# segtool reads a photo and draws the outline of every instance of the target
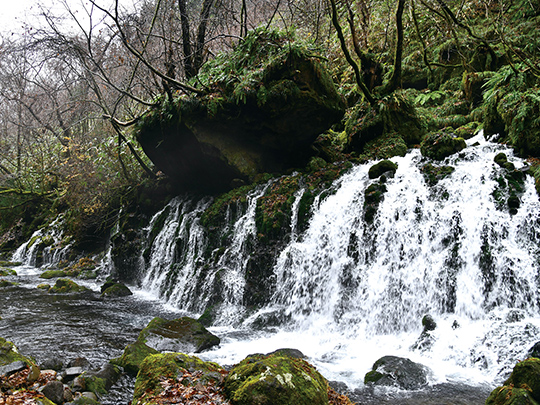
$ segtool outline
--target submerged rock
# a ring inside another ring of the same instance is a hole
[[[255,404],[266,405],[283,405],[287,404],[304,405],[328,405],[328,389],[326,381],[313,366],[301,359],[279,353],[267,356],[263,355],[253,355],[245,359],[232,369],[224,382],[224,391],[234,405],[251,405]]]
[[[409,359],[395,356],[384,356],[375,362],[371,371],[366,374],[364,379],[365,385],[369,384],[389,386],[396,386],[408,390],[418,389],[428,384],[427,383],[428,368],[418,363],[413,362]]]

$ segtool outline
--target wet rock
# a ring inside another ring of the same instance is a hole
[[[305,356],[300,350],[292,348],[281,348],[283,349],[278,349],[272,352],[267,354],[267,356],[275,355],[279,355],[286,356],[294,358],[303,359],[305,358]]]
[[[67,367],[80,367],[84,370],[89,370],[91,365],[87,358],[82,357],[78,357],[78,358],[73,359],[68,362]]]
[[[108,286],[102,292],[101,296],[104,297],[114,298],[115,297],[122,297],[129,296],[133,294],[129,288],[125,285],[121,283],[112,283],[114,284]]]
[[[421,351],[429,349],[433,345],[434,341],[434,337],[432,336],[431,332],[436,329],[437,325],[435,321],[432,316],[428,314],[423,317],[422,320],[423,330],[421,334],[418,339],[412,347],[412,349],[421,350]]]
[[[134,376],[138,373],[140,365],[146,357],[150,355],[159,353],[158,351],[148,346],[141,341],[136,341],[136,342],[127,346],[121,356],[110,361],[112,365],[117,365],[123,368],[129,374]]]
[[[505,381],[504,385],[493,390],[486,402],[486,405],[537,405],[540,400],[540,359],[531,357],[516,364],[509,378]]]
[[[442,160],[447,157],[464,149],[466,146],[465,140],[454,135],[451,128],[445,128],[443,130],[431,133],[426,136],[420,145],[420,149],[423,156],[431,158],[435,160]]]
[[[25,369],[27,366],[25,362],[21,361],[17,361],[1,366],[0,367],[0,376],[7,376]]]
[[[157,317],[152,320],[146,328],[141,331],[138,340],[142,341],[148,346],[160,352],[165,351],[195,353],[201,352],[219,344],[221,339],[211,333],[199,322],[193,318],[185,317],[172,320],[167,320]]]
[[[41,361],[40,368],[43,370],[53,370],[58,371],[62,369],[63,367],[63,362],[61,359],[57,358],[48,358],[50,359],[45,359],[42,363]]]
[[[78,376],[84,372],[86,370],[82,367],[68,367],[62,374],[62,381],[67,382],[71,381]]]
[[[112,364],[117,365],[124,368],[126,372],[136,375],[142,362],[148,355],[155,354],[163,351],[197,353],[208,349],[219,344],[220,340],[218,337],[212,334],[199,322],[193,318],[185,317],[172,320],[167,320],[157,317],[152,320],[140,333],[136,342],[127,346],[122,355],[118,358],[111,360]]]
[[[384,356],[375,362],[371,371],[366,374],[364,380],[365,384],[381,385],[388,386],[396,386],[403,389],[410,390],[418,389],[428,384],[427,383],[428,368],[418,363],[413,362],[409,359],[395,356]]]
[[[80,286],[72,280],[66,279],[58,279],[53,287],[49,288],[49,293],[56,293],[63,294],[80,292],[89,291],[86,287]]]
[[[21,362],[29,366],[34,365],[34,362],[28,358],[20,354],[18,350],[15,345],[11,342],[4,339],[0,337],[0,366],[6,366],[16,362]]]
[[[536,342],[529,350],[527,354],[528,357],[540,358],[540,341],[538,342]]]
[[[370,168],[368,172],[368,176],[370,179],[374,179],[379,177],[383,174],[389,172],[393,175],[396,172],[397,168],[397,164],[389,160],[382,160],[382,161],[370,167]]]
[[[44,396],[53,402],[57,404],[62,404],[64,401],[64,384],[59,381],[51,381],[43,387],[42,391],[41,391]]]
[[[249,356],[233,368],[225,379],[223,387],[227,397],[236,405],[265,404],[328,405],[327,383],[325,379],[317,372],[315,368],[304,360],[278,354],[268,356],[260,355]]]
[[[133,402],[135,404],[153,404],[158,403],[156,399],[164,389],[166,380],[171,384],[177,381],[181,382],[181,386],[216,385],[221,383],[223,379],[222,374],[226,373],[220,366],[215,363],[203,361],[197,357],[179,353],[163,353],[148,356],[142,363],[135,384]]]

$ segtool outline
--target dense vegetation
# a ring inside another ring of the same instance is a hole
[[[252,96],[257,103],[283,95],[287,88],[264,89],[262,73],[277,69],[284,51],[308,54],[330,72],[348,110],[344,118],[314,142],[311,162],[299,161],[297,167],[314,188],[340,174],[346,161],[358,162],[401,155],[426,139],[468,137],[482,127],[487,134],[500,134],[498,140],[511,144],[519,155],[530,159],[533,173],[540,179],[540,36],[540,2],[532,0],[472,0],[467,2],[415,0],[269,1],[192,2],[165,0],[141,0],[135,9],[105,8],[100,1],[91,0],[83,13],[93,18],[78,18],[76,11],[68,8],[63,16],[46,10],[22,33],[4,33],[1,41],[0,84],[0,252],[10,252],[33,232],[63,211],[67,232],[83,251],[101,246],[122,205],[136,205],[150,211],[177,192],[147,157],[135,141],[138,131],[173,119],[175,114],[203,103],[209,115],[233,113]],[[259,207],[259,224],[267,235],[279,234],[280,212],[288,210],[288,197],[279,195],[296,191],[300,176],[277,181]],[[261,59],[257,46],[271,47],[272,59]],[[205,217],[209,222],[220,206],[213,205]],[[263,180],[280,173],[261,174],[251,180]],[[241,188],[229,195],[241,200]],[[225,195],[216,204],[228,203]],[[67,28],[66,20],[79,29]]]

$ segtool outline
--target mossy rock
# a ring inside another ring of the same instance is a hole
[[[325,379],[318,373],[316,369],[304,360],[280,354],[266,356],[262,355],[254,355],[245,359],[231,370],[223,385],[226,396],[236,405],[328,405],[327,383]]]
[[[210,362],[206,362],[194,356],[190,356],[182,353],[166,353],[147,356],[142,363],[135,384],[132,404],[145,405],[154,404],[153,397],[161,392],[163,389],[161,382],[165,379],[172,379],[176,380],[186,372],[193,373],[198,372],[203,374],[198,381],[220,383],[222,379],[223,369],[215,363]]]
[[[90,372],[85,372],[76,378],[77,383],[86,391],[92,392],[99,396],[107,394],[108,390],[106,388],[106,383],[105,379],[97,376]]]
[[[89,289],[83,286],[80,286],[73,281],[68,279],[58,279],[53,287],[49,288],[49,293],[58,293],[62,294],[69,293],[76,293],[80,292],[89,291]]]
[[[360,158],[366,160],[388,159],[395,156],[405,156],[407,152],[408,148],[402,136],[396,132],[390,132],[367,142],[364,147],[363,152],[359,157]]]
[[[424,366],[409,359],[395,356],[384,356],[376,361],[373,366],[371,371],[366,374],[364,380],[365,384],[370,384],[388,386],[395,386],[403,389],[410,390],[420,389],[427,384],[427,377],[428,369]]]
[[[440,131],[430,133],[425,137],[420,146],[420,149],[423,156],[436,160],[442,160],[447,157],[464,149],[466,146],[465,139],[454,136],[451,128],[446,128]]]
[[[66,276],[66,272],[63,270],[48,270],[44,272],[39,276],[39,277],[43,279],[50,279],[54,278],[65,277]]]
[[[505,386],[501,387],[498,387],[494,390],[492,392],[486,401],[485,405],[538,405],[538,402],[534,400],[532,396],[530,391],[526,388],[521,388],[510,386]]]
[[[5,339],[0,337],[0,367],[18,361],[23,361],[26,365],[31,366],[35,366],[35,362],[29,358],[20,354],[16,346],[11,342]]]
[[[540,401],[540,359],[536,358],[529,358],[516,364],[510,376],[504,385],[507,386],[521,387],[526,386],[530,389],[531,394],[536,401]]]
[[[4,288],[8,287],[17,286],[18,284],[18,283],[11,281],[6,280],[4,279],[0,279],[0,288]]]
[[[456,136],[461,138],[468,139],[472,138],[478,131],[479,126],[481,125],[479,122],[473,121],[465,125],[458,127],[455,131]]]
[[[127,346],[122,355],[118,358],[111,360],[111,364],[117,365],[123,367],[129,374],[137,374],[141,364],[147,356],[160,353],[162,351],[178,352],[183,348],[187,352],[193,352],[202,351],[219,344],[220,339],[206,330],[202,324],[193,318],[185,317],[173,320],[167,320],[156,317],[140,332],[137,341]]]
[[[46,290],[48,291],[51,287],[51,285],[50,284],[42,283],[36,286],[38,287],[35,287],[42,290]]]
[[[121,366],[128,374],[135,375],[139,372],[140,366],[146,357],[153,354],[158,354],[158,351],[148,346],[144,343],[140,341],[137,341],[132,344],[130,344],[125,348],[123,353],[120,357],[110,360],[110,364]]]
[[[455,171],[455,168],[452,166],[435,166],[430,163],[428,163],[421,167],[421,172],[422,172],[427,183],[432,186],[436,184],[441,180],[445,178]]]
[[[121,283],[114,283],[108,287],[102,292],[101,296],[104,297],[122,297],[129,296],[133,294],[129,288],[123,284]]]
[[[138,340],[159,351],[190,352],[198,353],[220,344],[220,339],[211,333],[199,322],[195,319],[188,317],[184,317],[172,320],[167,320],[156,316],[139,334]]]
[[[17,274],[18,273],[14,270],[9,268],[0,268],[0,277],[11,276],[16,276]]]
[[[368,176],[370,179],[374,179],[380,177],[383,173],[390,172],[391,172],[393,176],[397,170],[397,164],[389,160],[384,160],[372,166],[371,166],[368,172]]]

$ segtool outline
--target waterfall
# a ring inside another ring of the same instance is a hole
[[[56,265],[67,257],[71,244],[63,240],[64,234],[62,227],[63,219],[63,215],[59,215],[49,225],[34,232],[28,241],[24,243],[16,250],[12,256],[12,261],[21,263],[28,266],[45,267]]]
[[[268,305],[246,321],[245,326],[257,325],[257,317],[265,318],[270,313],[280,313],[290,320],[276,331],[268,330],[240,342],[230,341],[228,345],[213,355],[218,361],[231,362],[252,351],[276,349],[291,344],[307,353],[315,364],[329,376],[359,386],[375,360],[384,355],[401,355],[430,366],[433,370],[433,381],[489,382],[504,379],[515,363],[526,356],[526,352],[540,337],[539,292],[540,238],[536,229],[540,223],[540,204],[531,176],[526,176],[522,185],[518,185],[519,208],[513,212],[509,209],[502,185],[512,183],[512,179],[504,180],[508,173],[494,162],[494,156],[503,151],[519,170],[526,164],[504,146],[486,142],[481,135],[468,141],[468,148],[442,162],[431,162],[414,149],[405,156],[391,158],[399,166],[394,177],[387,176],[384,193],[371,223],[365,220],[366,205],[365,192],[370,185],[382,181],[368,178],[368,169],[373,163],[357,166],[334,183],[336,192],[316,200],[307,230],[295,237],[278,253],[274,267],[275,291]],[[438,325],[425,346],[418,345],[422,317],[430,313]],[[434,182],[427,181],[422,169],[428,162],[437,167],[452,166],[454,171]]]

